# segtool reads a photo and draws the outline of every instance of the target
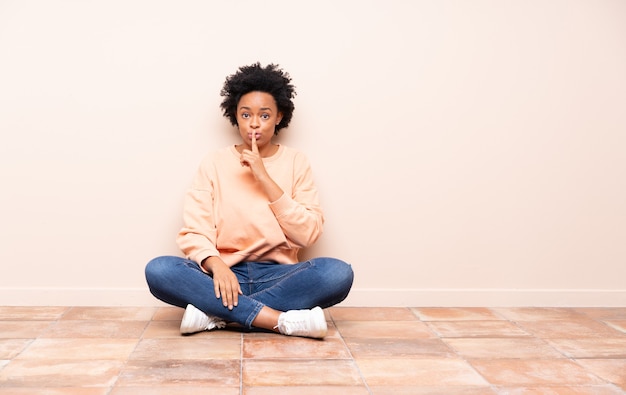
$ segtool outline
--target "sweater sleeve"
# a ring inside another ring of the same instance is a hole
[[[180,248],[187,258],[200,264],[206,258],[210,256],[220,256],[219,252],[216,247],[216,240],[217,234],[215,220],[213,198],[213,184],[210,174],[210,163],[206,159],[201,165],[196,175],[191,187],[185,195],[183,211],[183,218],[184,224],[177,237],[177,242]]]
[[[302,248],[310,246],[319,238],[323,231],[324,215],[319,203],[318,191],[314,183],[312,171],[307,158],[299,152],[293,159],[293,183],[291,196],[285,193],[277,200],[269,205],[289,242],[292,246]]]

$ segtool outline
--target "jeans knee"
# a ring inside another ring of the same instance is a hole
[[[168,272],[171,265],[171,257],[167,256],[162,256],[153,259],[149,261],[145,268],[145,274],[146,280],[149,285],[153,283],[164,276]]]
[[[354,273],[351,265],[346,263],[342,261],[338,266],[336,270],[337,276],[342,282],[345,286],[349,288],[352,284],[354,279]]]
[[[324,308],[332,306],[344,300],[348,295],[352,287],[354,278],[354,273],[351,265],[341,260],[334,258],[322,258],[324,263],[319,265],[324,267],[323,281],[327,294],[324,301],[320,305]]]
[[[324,259],[324,263],[326,275],[327,280],[333,282],[337,288],[344,289],[350,289],[352,285],[354,278],[354,273],[351,265],[339,259],[335,258],[321,258]]]
[[[343,265],[340,265],[342,269],[337,271],[339,272],[344,284],[345,289],[349,290],[352,286],[354,279],[354,272],[351,265],[347,263],[343,262],[342,261]]]

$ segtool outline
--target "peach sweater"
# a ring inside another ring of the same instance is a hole
[[[240,164],[240,156],[234,145],[222,149],[202,161],[191,187],[186,195],[184,203],[184,225],[177,237],[177,243],[187,258],[198,263],[210,256],[220,256],[227,265],[231,266],[243,261],[273,261],[284,264],[298,263],[297,251],[314,243],[322,233],[324,219],[308,159],[300,151],[281,145],[274,155],[263,160],[268,173],[285,193],[276,202],[269,202],[254,178],[249,168]]]

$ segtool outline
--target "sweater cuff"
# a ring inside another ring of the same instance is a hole
[[[219,256],[219,253],[209,250],[203,250],[198,253],[197,253],[193,259],[203,271],[204,271],[201,266],[203,260],[204,260],[209,257],[214,256]]]
[[[292,207],[294,202],[287,194],[283,193],[280,198],[273,202],[269,203],[269,206],[276,216],[280,216],[289,211]]]

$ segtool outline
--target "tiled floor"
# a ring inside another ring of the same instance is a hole
[[[98,395],[175,394],[267,395],[272,394],[375,395],[432,394],[626,394],[626,308],[357,308],[339,307],[326,310],[330,335],[323,341],[264,333],[244,333],[235,329],[206,332],[184,337],[177,332],[183,309],[167,307],[140,308],[36,307],[0,307],[0,394],[81,394]]]

